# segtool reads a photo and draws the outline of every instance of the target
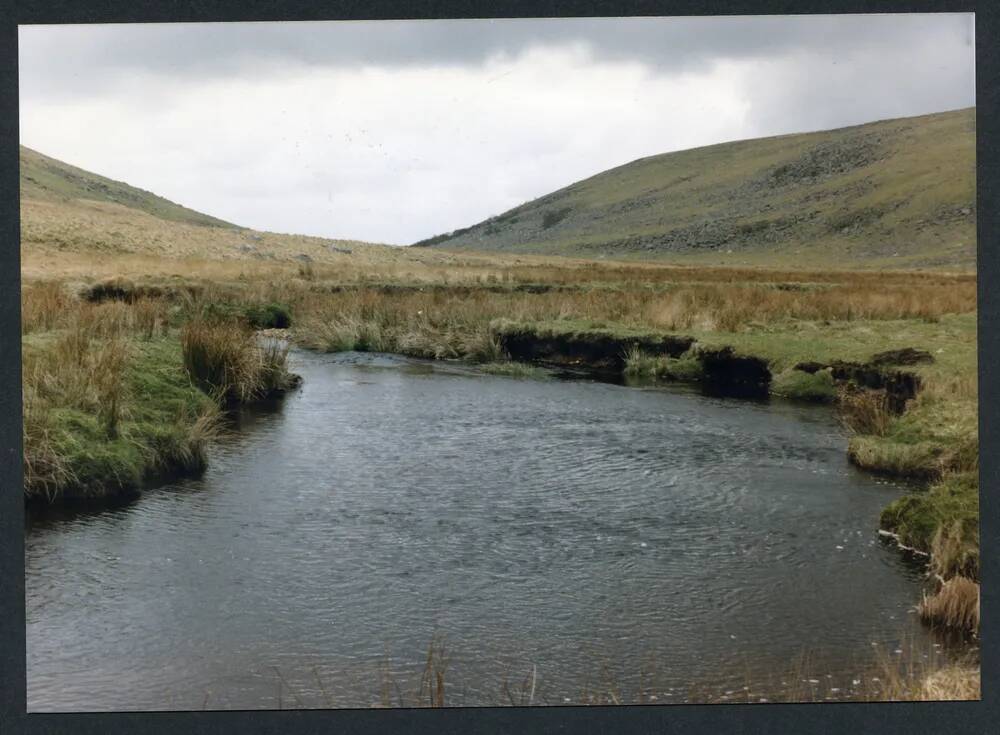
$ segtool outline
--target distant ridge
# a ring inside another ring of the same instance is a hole
[[[81,199],[113,203],[142,211],[162,219],[203,226],[234,228],[234,224],[187,208],[152,193],[67,164],[21,145],[19,153],[20,169],[20,187],[22,199],[59,200]]]
[[[690,256],[752,257],[758,263],[762,257],[778,263],[808,265],[809,257],[851,265],[941,266],[975,267],[975,108],[871,123],[834,130],[734,142],[644,158],[598,174],[469,227],[424,240],[414,245],[462,250],[600,257],[669,259]]]
[[[142,189],[75,167],[22,146],[20,150],[20,225],[22,265],[31,260],[43,272],[71,254],[112,258],[127,255],[183,259],[238,260],[265,262],[283,261],[305,266],[312,262],[344,262],[362,257],[368,262],[398,258],[397,248],[375,243],[259,231],[232,224],[175,203]]]

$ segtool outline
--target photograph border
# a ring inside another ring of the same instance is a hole
[[[997,696],[1000,664],[995,611],[1000,610],[997,552],[1000,547],[1000,440],[996,421],[1000,400],[1000,257],[996,239],[1000,198],[997,97],[1000,91],[996,42],[1000,37],[1000,3],[944,0],[672,0],[529,2],[377,0],[373,2],[187,0],[169,3],[129,0],[12,2],[0,0],[0,218],[0,380],[0,533],[0,733],[248,733],[340,733],[599,732],[784,732],[973,733],[993,731],[1000,719]],[[24,574],[24,505],[22,496],[20,311],[18,53],[18,24],[473,18],[733,15],[907,12],[975,12],[979,397],[982,577],[981,702],[953,702],[654,705],[614,706],[484,707],[429,709],[372,709],[55,714],[26,713]]]

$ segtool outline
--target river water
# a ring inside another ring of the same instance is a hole
[[[879,510],[903,490],[852,468],[845,458],[846,438],[827,408],[706,397],[684,388],[641,388],[586,381],[513,379],[479,374],[469,368],[355,353],[324,355],[296,352],[291,357],[304,386],[280,402],[240,414],[237,431],[214,447],[204,476],[155,487],[124,507],[99,511],[34,513],[27,524],[26,583],[29,711],[311,707],[415,704],[430,643],[444,644],[448,704],[573,703],[595,696],[660,702],[781,697],[794,689],[813,699],[850,699],[870,674],[875,655],[925,657],[940,649],[913,615],[922,573],[876,535]]]

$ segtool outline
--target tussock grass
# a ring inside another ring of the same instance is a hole
[[[981,673],[979,667],[973,667],[956,665],[939,670],[929,675],[922,681],[919,694],[920,700],[931,701],[979,700],[981,696]]]
[[[48,331],[54,328],[66,312],[72,300],[63,284],[55,281],[44,281],[31,284],[26,284],[22,287],[21,302],[21,325],[22,335],[28,334],[39,331]]]
[[[851,462],[862,469],[891,476],[921,479],[933,479],[940,475],[945,464],[942,460],[944,450],[939,444],[932,442],[906,443],[887,441],[880,435],[872,436],[854,436],[848,442],[848,456]]]
[[[260,344],[251,330],[231,323],[196,320],[185,324],[180,336],[184,366],[194,382],[205,391],[217,396],[224,402],[245,403],[286,389],[291,386],[292,379],[287,369],[287,347],[273,340]]]
[[[28,500],[106,498],[134,490],[148,473],[203,467],[205,446],[218,431],[218,410],[214,403],[192,385],[182,370],[177,344],[168,339],[131,341],[125,332],[102,338],[79,326],[55,335],[42,335],[25,344],[23,372],[24,421],[24,493]]]
[[[82,301],[68,291],[48,283],[26,287],[22,292],[26,318],[22,330],[24,493],[29,500],[104,498],[135,490],[147,475],[158,472],[197,471],[206,464],[205,447],[218,435],[222,423],[217,405],[194,386],[185,371],[181,346],[171,334],[168,304],[162,299],[139,298],[131,300]],[[211,385],[206,372],[204,386],[238,400],[289,387],[293,381],[286,369],[287,348],[275,343],[256,344],[251,332],[226,327],[225,333],[241,340],[242,372],[221,370],[224,386]],[[243,382],[225,382],[238,373]]]
[[[27,497],[36,497],[52,502],[63,488],[73,484],[75,479],[71,466],[67,459],[59,450],[57,440],[54,435],[56,430],[43,402],[33,392],[32,388],[26,387],[24,394],[23,427],[23,467],[24,491]]]
[[[976,472],[948,474],[927,490],[911,493],[893,502],[883,510],[880,519],[881,527],[898,535],[901,543],[931,555],[931,570],[941,577],[965,576],[978,581],[979,569],[979,487]]]
[[[933,595],[925,595],[918,608],[919,614],[924,621],[939,626],[978,633],[980,628],[980,587],[978,583],[961,576],[956,576],[942,583],[940,589]]]
[[[877,673],[878,684],[871,683],[876,674],[869,677],[869,691],[866,697],[867,701],[937,701],[976,700],[980,699],[981,669],[978,660],[972,660],[967,656],[956,662],[937,661],[930,666],[918,663],[919,659],[912,650],[903,662],[883,649],[876,653],[876,663],[872,670]]]
[[[847,387],[840,391],[838,410],[840,420],[849,431],[855,434],[882,437],[888,433],[894,418],[889,406],[888,398],[883,391],[863,390]]]
[[[44,355],[31,349],[25,352],[22,364],[25,404],[32,403],[31,411],[43,404],[57,405],[93,413],[110,438],[115,438],[123,409],[124,374],[128,358],[127,342],[120,336],[99,340],[81,323],[72,329],[59,334]]]

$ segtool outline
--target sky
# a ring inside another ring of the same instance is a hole
[[[972,14],[388,21],[22,26],[19,33],[20,138],[23,144],[60,160],[148,190],[189,207],[254,229],[401,244],[464,227],[599,172],[645,156],[721,142],[823,129],[975,105],[974,23]]]

